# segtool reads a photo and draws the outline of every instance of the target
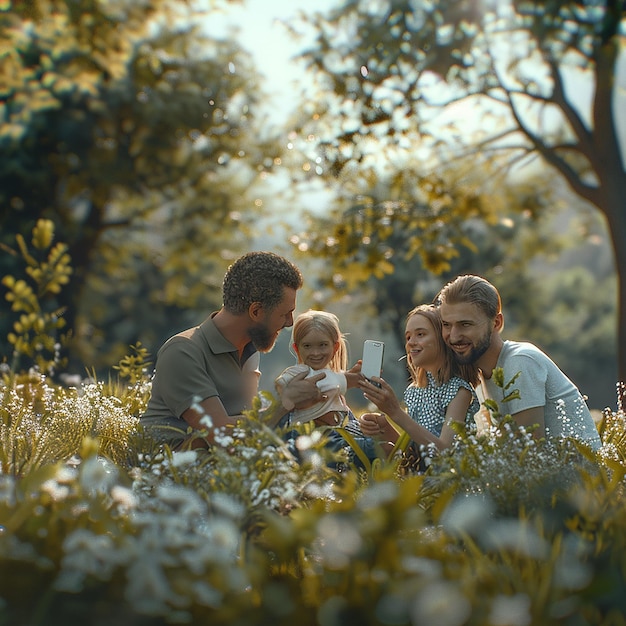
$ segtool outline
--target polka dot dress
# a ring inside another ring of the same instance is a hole
[[[474,414],[479,410],[479,405],[472,386],[466,381],[458,377],[454,377],[442,385],[437,385],[433,376],[427,372],[428,382],[428,387],[419,387],[411,385],[405,390],[404,401],[407,407],[407,411],[411,418],[437,436],[440,436],[445,418],[446,409],[461,387],[471,390],[473,398],[466,416],[466,423],[472,423]]]

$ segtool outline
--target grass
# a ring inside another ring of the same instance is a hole
[[[268,429],[260,418],[261,399],[239,425],[221,434],[212,450],[174,452],[143,435],[139,419],[150,393],[148,354],[139,344],[116,367],[116,376],[101,382],[92,377],[69,387],[54,384],[50,378],[60,366],[63,320],[53,301],[72,271],[64,246],[53,246],[53,225],[42,219],[33,230],[32,254],[21,236],[18,245],[34,285],[5,276],[6,297],[18,318],[9,339],[15,350],[15,363],[0,365],[0,625],[65,626],[69,624],[143,626],[178,624],[245,626],[415,626],[423,624],[438,626],[619,626],[626,623],[626,500],[625,496],[626,432],[621,386],[615,411],[606,410],[597,424],[603,445],[597,453],[573,440],[537,441],[495,406],[490,408],[497,428],[483,436],[461,432],[452,448],[440,453],[425,451],[421,473],[401,457],[382,458],[365,472],[326,450],[322,432],[303,430],[299,445],[302,461],[295,460],[277,432]]]
[[[0,556],[1,622],[30,624],[105,623],[113,618],[124,624],[198,623],[203,624],[423,624],[533,624],[624,624],[626,514],[624,504],[624,415],[621,407],[605,414],[599,428],[605,445],[597,454],[573,440],[538,442],[505,418],[498,433],[485,437],[461,436],[454,448],[431,457],[426,473],[401,471],[397,460],[383,460],[370,475],[353,467],[341,473],[328,468],[322,443],[307,434],[309,453],[304,463],[297,463],[276,433],[266,428],[254,412],[209,452],[174,452],[143,437],[138,418],[150,393],[147,378],[84,383],[71,389],[54,386],[43,374],[5,377],[1,392]]]

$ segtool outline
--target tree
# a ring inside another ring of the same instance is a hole
[[[478,3],[468,0],[434,0],[420,3],[401,0],[370,2],[350,0],[326,16],[316,15],[310,20],[317,32],[315,43],[303,56],[318,77],[317,100],[310,99],[309,120],[299,129],[306,138],[315,135],[314,147],[330,175],[338,178],[348,194],[358,192],[359,186],[371,189],[381,167],[400,173],[410,153],[424,159],[424,170],[439,166],[444,159],[472,156],[474,173],[489,163],[507,177],[539,162],[557,172],[578,196],[595,206],[608,222],[619,280],[618,337],[619,378],[626,381],[626,247],[626,215],[623,196],[626,185],[626,154],[622,154],[617,129],[617,115],[626,109],[626,97],[618,89],[616,66],[623,54],[626,19],[622,0],[578,2],[555,0],[509,0]],[[397,213],[392,203],[379,203],[378,219],[385,219],[387,224],[407,212],[414,213],[412,205],[403,202]],[[416,248],[421,251],[423,229],[415,228]],[[342,240],[333,240],[337,254],[342,254]],[[439,260],[451,254],[442,246]],[[492,177],[487,186],[504,182]],[[386,257],[387,265],[393,266],[393,256]],[[442,219],[434,213],[430,222]]]
[[[387,363],[394,363],[404,352],[404,324],[407,313],[414,305],[431,301],[444,283],[461,273],[475,273],[485,276],[498,286],[503,299],[506,319],[504,336],[533,342],[546,350],[587,395],[593,408],[603,408],[615,403],[616,360],[613,323],[616,311],[614,299],[616,281],[608,237],[598,215],[581,201],[575,202],[552,184],[548,177],[534,176],[493,192],[489,204],[499,216],[498,223],[487,223],[481,218],[466,219],[457,225],[458,233],[444,224],[432,225],[443,242],[463,238],[472,246],[458,246],[437,275],[427,265],[432,256],[415,254],[411,248],[419,238],[428,246],[427,229],[417,235],[403,219],[390,220],[387,232],[370,224],[365,245],[363,224],[353,226],[354,216],[339,209],[323,216],[310,216],[304,232],[293,236],[292,241],[302,248],[302,257],[310,261],[311,255],[324,257],[324,265],[312,287],[325,298],[318,303],[322,307],[333,306],[332,299],[343,299],[346,294],[359,294],[358,324],[371,317],[377,321],[376,333],[383,333],[387,341]],[[376,191],[378,198],[389,196],[393,192],[379,184]],[[393,271],[375,273],[382,263],[393,263]],[[384,374],[388,380],[401,370],[392,366]],[[341,245],[327,246],[328,238],[341,238]],[[406,377],[399,377],[398,393],[403,391]],[[344,302],[341,313],[342,320],[346,317],[348,305]],[[452,205],[464,203],[458,192]]]
[[[251,59],[230,41],[210,39],[201,29],[208,13],[197,11],[197,3],[165,0],[103,3],[86,0],[31,0],[9,3],[0,14],[0,97],[0,230],[5,252],[10,249],[16,232],[29,232],[41,216],[54,220],[57,240],[67,243],[74,273],[61,296],[69,326],[75,329],[74,356],[88,367],[115,362],[140,335],[148,346],[185,307],[206,309],[221,304],[220,283],[226,265],[239,254],[251,235],[245,219],[260,212],[247,191],[255,179],[271,168],[278,150],[255,116],[260,93]],[[11,256],[0,255],[3,275],[11,270]],[[146,335],[150,318],[156,327]]]

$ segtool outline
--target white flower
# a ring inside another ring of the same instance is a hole
[[[493,504],[489,497],[482,495],[463,495],[456,498],[447,506],[441,519],[442,526],[450,533],[455,534],[462,534],[467,533],[471,535],[479,533],[489,523],[493,510]]]
[[[233,437],[224,433],[224,431],[220,429],[216,429],[214,436],[214,440],[216,444],[226,448],[233,445],[234,441]]]
[[[188,465],[192,465],[196,462],[197,458],[197,452],[193,450],[186,451],[173,452],[172,457],[172,467],[183,467]]]
[[[211,495],[211,498],[210,502],[214,510],[235,520],[242,519],[245,514],[245,508],[242,503],[237,500],[229,494],[217,492]]]
[[[489,624],[493,626],[527,626],[532,623],[530,614],[531,604],[529,597],[525,594],[518,593],[512,596],[500,595],[496,596],[493,600],[489,617]]]
[[[88,493],[92,495],[99,493],[106,493],[117,481],[119,472],[116,466],[106,459],[99,457],[90,457],[81,464],[79,475],[79,481],[82,488]]]
[[[177,597],[173,592],[166,575],[154,554],[144,554],[142,557],[133,561],[127,572],[128,583],[125,590],[125,595],[127,599],[138,612],[149,615],[159,615],[168,613],[168,605],[176,602]]]
[[[174,508],[178,509],[177,511],[181,516],[186,517],[195,515],[200,516],[205,515],[207,510],[205,502],[201,498],[196,492],[189,488],[177,485],[172,485],[160,484],[157,489],[157,496],[165,503]]]
[[[425,624],[435,624],[439,626],[460,626],[466,622],[471,612],[471,604],[454,583],[443,581],[433,581],[418,591],[414,600],[411,612],[411,620],[414,626]]]
[[[223,597],[223,593],[216,589],[205,581],[199,580],[195,580],[192,584],[192,591],[197,601],[203,605],[216,608],[220,606]]]
[[[396,483],[391,481],[382,482],[374,483],[361,493],[359,501],[359,506],[364,509],[370,509],[384,506],[385,503],[389,502],[393,502],[396,497],[398,492],[398,488]]]
[[[85,529],[77,529],[68,535],[63,542],[63,549],[64,555],[61,562],[61,570],[54,586],[59,590],[75,592],[80,591],[86,578],[92,576],[100,580],[108,580],[118,566],[124,563],[127,557],[124,553],[116,548],[113,538],[106,534],[97,534]]]
[[[52,500],[57,502],[62,501],[69,495],[70,491],[69,487],[66,485],[60,485],[56,480],[50,479],[41,484],[41,491],[49,495],[52,499]]]
[[[0,503],[4,504],[11,508],[15,506],[15,481],[13,477],[7,476],[0,476]]]
[[[320,545],[320,553],[324,560],[331,569],[341,568],[348,566],[352,557],[356,555],[361,547],[362,543],[362,539],[358,530],[352,522],[328,515],[320,520],[318,527]]]
[[[115,485],[111,490],[110,494],[115,504],[123,510],[126,511],[134,509],[137,504],[137,499],[131,490],[119,485]]]
[[[513,519],[509,520],[499,520],[489,525],[481,535],[487,549],[500,550],[504,551],[508,550],[535,559],[545,559],[550,553],[550,547],[546,539],[540,536],[537,531],[522,521]]]

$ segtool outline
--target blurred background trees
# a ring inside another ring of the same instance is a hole
[[[74,270],[69,286],[58,297],[75,336],[71,349],[72,363],[98,367],[115,362],[140,335],[150,345],[197,319],[188,309],[212,309],[222,304],[219,288],[226,265],[248,247],[250,230],[259,210],[247,195],[252,181],[271,168],[279,149],[275,141],[267,137],[255,113],[261,93],[251,58],[231,40],[215,40],[203,34],[202,23],[209,16],[186,2],[101,2],[32,0],[12,3],[0,16],[3,46],[0,193],[2,243],[11,247],[14,232],[29,233],[39,216],[54,220],[57,240],[68,244]],[[13,256],[1,255],[1,270],[10,272]]]
[[[303,55],[315,81],[296,123],[305,157],[321,166],[330,184],[337,185],[334,226],[313,224],[293,239],[298,249],[324,257],[332,270],[332,281],[339,291],[372,282],[372,269],[392,275],[405,263],[442,276],[471,271],[488,275],[501,274],[494,282],[503,289],[505,306],[514,309],[545,289],[543,270],[533,259],[537,246],[526,243],[515,268],[504,258],[492,266],[478,244],[502,234],[498,224],[517,223],[516,212],[536,220],[543,211],[557,218],[560,205],[595,207],[602,216],[604,232],[609,234],[618,277],[606,277],[607,267],[578,281],[554,281],[554,286],[575,292],[559,310],[562,318],[541,330],[514,313],[513,335],[542,343],[548,350],[569,331],[567,343],[575,343],[583,327],[593,335],[598,327],[606,330],[618,304],[617,355],[621,355],[619,377],[626,380],[626,258],[623,245],[626,229],[623,194],[626,187],[626,76],[623,51],[626,21],[622,2],[511,1],[479,3],[462,0],[371,2],[348,0],[327,13],[309,17],[317,37]],[[609,292],[582,327],[580,311],[587,295],[576,290],[600,283]],[[587,390],[590,371],[581,363],[573,378]],[[517,194],[520,185],[534,185],[538,175],[548,181],[531,194]],[[528,265],[527,278],[521,281],[519,260]],[[476,219],[491,231],[473,229]],[[530,316],[542,324],[547,314]],[[462,247],[475,254],[460,258]]]
[[[476,2],[341,1],[327,14],[305,12],[301,18],[317,35],[303,56],[309,67],[295,117],[270,124],[264,114],[264,82],[253,55],[232,35],[208,35],[204,25],[235,2],[140,1],[30,0],[4,3],[0,12],[0,150],[0,274],[16,273],[15,233],[28,234],[40,216],[53,219],[57,241],[67,242],[74,272],[59,301],[75,334],[69,348],[71,372],[109,368],[139,340],[154,353],[167,336],[198,321],[220,305],[222,273],[232,259],[251,247],[271,248],[296,258],[306,278],[298,309],[323,306],[339,313],[356,361],[363,339],[370,335],[388,341],[385,375],[402,391],[407,376],[400,364],[404,316],[414,304],[430,300],[446,280],[462,272],[477,272],[494,281],[503,293],[508,336],[534,341],[548,351],[599,408],[615,404],[617,292],[617,269],[626,265],[613,248],[622,237],[624,167],[619,152],[624,130],[617,113],[624,108],[623,48],[622,11],[618,2],[495,2],[478,11]],[[290,359],[287,332],[275,350],[264,358],[264,388]],[[312,184],[324,191],[310,215],[300,210]],[[274,179],[291,176],[291,185],[281,190]],[[0,318],[0,342],[12,320]],[[9,360],[7,344],[0,351]]]

